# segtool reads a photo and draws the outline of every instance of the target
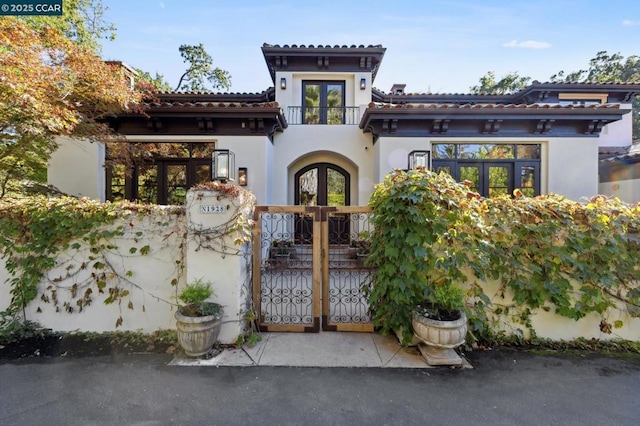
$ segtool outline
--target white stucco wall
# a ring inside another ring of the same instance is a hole
[[[124,298],[122,304],[115,303],[108,305],[103,303],[108,294],[108,288],[113,286],[114,280],[107,280],[104,294],[99,294],[95,283],[90,284],[93,302],[79,313],[69,290],[74,283],[80,283],[90,275],[101,271],[92,267],[96,260],[90,260],[91,254],[86,246],[76,253],[73,249],[58,256],[58,268],[49,271],[39,286],[39,293],[51,294],[44,289],[56,278],[67,274],[67,265],[74,265],[72,272],[77,271],[72,278],[56,282],[59,313],[53,303],[44,303],[38,296],[26,309],[26,319],[40,323],[44,327],[59,331],[91,331],[100,332],[116,330],[116,320],[122,315],[122,325],[118,330],[142,331],[149,333],[159,329],[173,329],[175,323],[173,317],[176,302],[176,288],[170,284],[173,279],[179,279],[178,286],[184,286],[184,274],[178,274],[176,261],[181,259],[181,247],[184,243],[185,215],[138,215],[134,214],[128,218],[116,221],[113,226],[123,225],[125,234],[112,242],[119,249],[108,250],[107,260],[117,269],[119,275],[125,276],[127,271],[131,271],[130,280],[132,284],[120,282],[120,288],[130,291],[130,295]],[[0,272],[0,312],[10,304],[10,287],[6,280],[9,276],[2,262]],[[61,304],[69,301],[75,312],[67,314]],[[149,245],[149,254],[140,255],[140,248]],[[128,251],[134,246],[137,250],[134,255]],[[88,266],[84,269],[79,269],[83,261]],[[85,288],[81,286],[78,294],[84,294]],[[128,308],[128,301],[132,302],[133,309]]]
[[[599,139],[599,146],[627,146],[632,144],[632,113],[630,112],[622,116],[621,120],[608,124],[602,130]],[[627,103],[625,104],[620,104],[620,108],[631,110],[633,104]]]
[[[220,243],[210,239],[208,243],[215,245],[214,249],[199,247],[205,237],[198,236],[198,232],[223,226],[230,221],[238,214],[242,214],[246,220],[252,217],[254,201],[252,193],[242,192],[240,197],[232,199],[213,191],[192,191],[187,193],[187,220],[188,226],[186,268],[186,283],[192,283],[200,279],[211,284],[214,294],[211,300],[223,306],[224,314],[218,340],[226,344],[235,343],[239,335],[243,334],[245,325],[243,318],[247,301],[251,296],[251,248],[248,243],[239,248],[234,243],[237,234],[223,236],[224,245],[229,248],[226,253],[222,253]],[[223,206],[226,211],[219,213],[202,213],[201,208],[203,206]],[[240,253],[234,254],[239,249]]]
[[[374,148],[375,159],[374,176],[378,181],[383,179],[385,175],[395,168],[406,169],[408,165],[408,154],[413,150],[431,150],[431,143],[533,143],[541,145],[541,193],[555,193],[577,201],[598,194],[598,138],[562,138],[544,139],[522,138],[485,138],[479,139],[473,138],[414,138],[386,137],[378,138]]]
[[[287,107],[291,106],[300,108],[303,104],[302,82],[306,80],[325,81],[345,81],[345,107],[357,107],[361,105],[368,105],[371,101],[371,73],[367,72],[357,73],[339,73],[335,72],[329,73],[305,72],[277,72],[275,80],[276,96],[276,100],[284,110],[286,115]],[[360,90],[360,81],[363,77],[366,81],[366,89]],[[286,78],[286,89],[281,89],[280,84],[281,78]]]
[[[640,342],[640,318],[634,318],[629,315],[625,307],[621,305],[619,309],[609,309],[607,318],[610,323],[619,320],[625,325],[621,328],[614,328],[611,334],[605,333],[600,330],[601,316],[595,313],[589,314],[577,321],[573,319],[556,314],[552,306],[548,313],[542,309],[532,310],[531,322],[538,337],[553,340],[571,340],[579,338],[607,340],[614,339],[622,339]],[[508,306],[513,303],[511,291],[507,289],[504,293],[499,283],[495,281],[488,281],[479,283],[486,295],[492,300],[497,301],[504,306]],[[516,333],[519,329],[524,331],[523,325],[503,317],[499,326],[509,335]],[[530,337],[526,333],[524,337]]]
[[[408,169],[408,156],[411,151],[418,150],[431,150],[431,145],[430,138],[424,137],[416,137],[412,138],[406,137],[380,137],[375,146],[376,164],[375,168],[376,172],[374,177],[378,183],[383,180],[388,173],[395,169]]]
[[[640,202],[640,179],[635,179],[631,180],[623,180],[619,181],[603,182],[599,184],[599,193],[601,194],[613,196],[617,197],[623,201],[629,203],[636,203]]]
[[[26,308],[26,319],[37,322],[44,327],[57,331],[84,331],[101,332],[119,330],[140,331],[150,333],[159,329],[175,329],[174,314],[178,304],[177,295],[187,284],[199,279],[211,283],[214,293],[212,300],[224,306],[224,316],[219,338],[222,343],[234,343],[244,329],[243,317],[251,291],[250,271],[251,247],[249,243],[241,247],[241,255],[232,254],[237,248],[234,242],[236,234],[226,236],[224,242],[229,249],[227,254],[200,246],[208,230],[224,224],[240,211],[248,221],[252,215],[254,203],[253,195],[247,191],[242,191],[242,197],[231,199],[210,191],[188,191],[187,214],[133,213],[106,228],[113,229],[122,226],[125,234],[109,242],[116,248],[105,250],[107,262],[84,246],[78,251],[70,249],[57,255],[57,267],[48,272],[38,287],[38,297]],[[107,279],[104,294],[100,294],[90,274],[108,270],[92,268],[96,261],[113,265],[117,275],[129,281]],[[0,258],[0,312],[10,305],[10,276],[6,270],[4,260]],[[92,303],[79,312],[70,291],[75,282],[80,297],[88,287],[92,290]],[[130,291],[121,303],[103,304],[116,282],[120,289]],[[52,298],[46,287],[56,284],[59,312],[53,304],[42,301],[39,296],[44,294]],[[226,206],[223,213],[201,214],[200,204]],[[69,302],[74,309],[74,313],[65,313],[63,302]],[[121,315],[123,324],[117,329],[116,322]],[[141,248],[148,246],[148,254],[141,254]],[[215,244],[215,236],[204,244]],[[71,277],[66,277],[67,271],[71,271]],[[204,236],[197,234],[202,231],[206,232]],[[127,306],[131,300],[132,310]],[[177,279],[177,286],[171,283]]]
[[[293,204],[295,187],[293,177],[298,170],[306,165],[318,162],[329,162],[334,163],[346,169],[351,175],[351,205],[366,204],[373,189],[373,147],[370,134],[364,134],[357,125],[290,125],[283,134],[277,135],[274,144],[273,156],[274,167],[270,183],[273,193],[272,204]]]
[[[222,136],[217,139],[216,149],[229,149],[235,153],[236,168],[243,167],[247,167],[247,189],[249,189],[254,193],[260,204],[270,204],[273,197],[272,193],[272,186],[268,184],[270,180],[272,172],[272,154],[274,147],[271,141],[266,136]]]
[[[175,329],[174,315],[177,292],[187,283],[201,278],[212,283],[215,293],[213,300],[223,305],[225,309],[224,321],[219,338],[221,342],[232,343],[243,330],[242,317],[250,293],[249,256],[221,255],[212,250],[200,248],[193,230],[207,229],[225,223],[236,211],[237,203],[229,202],[230,208],[223,214],[200,214],[199,204],[229,203],[226,199],[219,199],[215,193],[199,191],[189,195],[190,216],[178,215],[134,215],[115,224],[125,226],[126,234],[117,239],[115,244],[122,255],[113,254],[109,256],[110,262],[117,267],[120,273],[130,270],[132,285],[123,284],[122,288],[131,292],[121,305],[116,304],[106,305],[102,303],[106,296],[93,293],[94,302],[81,313],[56,312],[52,303],[45,303],[38,298],[27,307],[27,319],[38,322],[44,327],[59,331],[93,331],[100,332],[116,330],[115,321],[122,314],[123,321],[120,330],[138,330],[149,333],[159,329]],[[602,333],[599,328],[600,317],[594,314],[577,321],[539,310],[533,314],[532,321],[538,336],[553,339],[597,338],[601,339],[622,338],[640,342],[640,318],[629,318],[625,311],[611,310],[607,315],[610,322],[622,320],[625,325],[609,334]],[[4,260],[0,258],[0,311],[6,309],[11,298],[7,281],[10,277],[4,266]],[[490,298],[507,304],[511,302],[509,291],[502,300],[497,282],[479,283]],[[53,279],[66,271],[65,254],[61,254],[59,268],[48,273],[49,279]],[[175,261],[181,258],[181,247],[186,245],[185,271],[179,273]],[[73,254],[76,265],[88,260],[89,250]],[[129,248],[150,246],[148,255],[131,254]],[[57,290],[60,302],[71,301],[68,290]],[[522,326],[515,324],[501,324],[509,333]],[[56,285],[69,288],[72,282],[64,279]],[[51,283],[44,280],[40,286],[40,292]],[[245,245],[243,253],[250,254],[252,249]],[[172,279],[179,279],[176,287],[171,285]],[[129,299],[133,304],[133,310],[127,307]],[[87,268],[85,273],[90,274],[93,268]],[[192,229],[185,237],[187,227]]]
[[[550,140],[548,144],[548,150],[543,159],[548,168],[548,192],[558,194],[576,201],[583,201],[598,193],[598,138],[562,138],[557,140]]]
[[[55,139],[59,146],[52,155],[49,161],[47,175],[47,182],[68,194],[80,197],[87,197],[105,201],[105,177],[104,158],[105,149],[104,144],[65,137],[59,137]]]

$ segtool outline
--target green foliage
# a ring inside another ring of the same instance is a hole
[[[628,206],[615,199],[596,197],[585,205],[553,195],[528,198],[517,192],[514,197],[484,198],[455,182],[447,175],[420,170],[393,173],[377,186],[372,198],[374,228],[369,262],[377,268],[369,297],[375,325],[381,327],[383,332],[403,329],[405,342],[410,338],[410,316],[412,308],[426,301],[456,299],[450,289],[463,285],[472,334],[477,338],[490,336],[499,320],[506,317],[535,333],[531,328],[531,317],[537,309],[554,310],[557,314],[577,320],[592,312],[602,315],[601,331],[607,333],[622,325],[621,319],[611,324],[608,319],[609,308],[626,306],[630,315],[637,316],[640,303],[637,290],[639,273],[640,243],[631,236],[640,233],[640,205]],[[495,280],[500,284],[497,300],[491,300],[477,283]],[[510,292],[512,301],[505,296]]]
[[[495,71],[488,71],[487,74],[479,79],[479,85],[470,88],[471,93],[478,94],[505,94],[514,93],[526,87],[531,78],[519,75],[518,72],[508,72],[501,80],[496,81]]]
[[[472,217],[455,204],[467,189],[454,183],[448,176],[413,171],[408,173],[395,172],[387,176],[384,182],[378,185],[371,198],[373,230],[371,234],[371,248],[368,261],[370,265],[376,268],[369,300],[376,327],[381,327],[383,332],[403,329],[403,341],[408,342],[411,337],[411,310],[426,302],[433,302],[436,288],[440,287],[439,294],[465,282],[463,267],[471,262],[478,249],[472,245],[473,235],[460,230],[467,228],[471,229]]]
[[[245,344],[251,347],[255,345],[262,340],[262,336],[259,331],[259,328],[257,322],[257,317],[255,309],[251,308],[245,312],[243,316],[243,320],[247,325],[247,329],[244,334],[240,334],[236,340],[236,345],[241,346]]]
[[[589,61],[589,67],[584,70],[580,70],[568,73],[561,71],[551,77],[551,81],[578,82],[614,83],[631,82],[637,81],[640,77],[640,57],[635,55],[630,56],[625,59],[620,53],[609,54],[607,51],[599,51],[594,58]]]
[[[101,0],[65,0],[63,7],[63,16],[20,16],[32,28],[37,29],[47,26],[55,28],[65,35],[69,39],[97,53],[101,50],[100,40],[115,40],[116,32],[115,24],[104,21],[104,16],[108,8],[104,6]]]
[[[134,68],[137,73],[136,80],[136,84],[140,84],[142,82],[146,83],[150,85],[154,88],[156,92],[171,92],[172,88],[170,84],[165,80],[164,76],[156,72],[154,77],[149,72],[141,70],[142,69]]]
[[[185,303],[181,310],[184,315],[191,316],[202,316],[213,315],[222,316],[222,309],[221,305],[206,301],[214,294],[210,283],[205,283],[201,278],[189,284],[178,294],[179,300]]]
[[[12,319],[7,319],[3,317],[0,321],[0,345],[5,345],[21,341],[21,340],[36,337],[46,337],[54,334],[50,331],[52,330],[42,328],[41,325],[36,322],[30,321],[20,321]]]
[[[62,339],[67,338],[72,335],[82,338],[85,342],[89,343],[93,341],[107,341],[109,346],[119,352],[125,352],[137,349],[141,350],[163,352],[168,348],[172,346],[177,346],[177,334],[175,330],[158,330],[149,334],[139,331],[118,331],[99,333],[88,332],[68,334],[63,334]]]
[[[184,91],[203,92],[208,91],[207,84],[211,85],[213,89],[228,89],[231,85],[230,80],[231,76],[228,72],[217,67],[213,69],[213,59],[206,51],[202,43],[198,45],[180,45],[179,51],[185,63],[189,64],[187,69],[181,77],[175,89]]]
[[[3,199],[0,203],[0,248],[9,277],[7,281],[10,287],[11,301],[6,311],[2,313],[3,322],[25,316],[25,307],[39,296],[42,302],[54,304],[56,311],[80,312],[92,303],[95,295],[104,294],[104,304],[116,303],[119,307],[130,295],[130,289],[137,286],[130,280],[132,271],[120,271],[112,265],[107,254],[118,251],[113,239],[123,236],[125,231],[123,226],[114,226],[116,219],[129,219],[129,229],[135,225],[130,221],[132,212],[143,214],[153,211],[159,214],[169,213],[157,207],[123,203],[100,203],[95,201],[65,197],[54,199],[42,197],[30,197],[22,199]],[[141,256],[149,253],[149,245],[135,250],[130,249],[129,253],[139,252]],[[55,268],[60,275],[51,277],[47,274]],[[66,292],[71,297],[59,298],[59,292]],[[126,305],[129,310],[134,308],[130,298]],[[121,315],[116,322],[116,326],[122,325]]]
[[[632,55],[626,58],[619,53],[610,54],[606,51],[599,51],[589,62],[589,68],[570,72],[561,71],[551,76],[549,80],[555,82],[582,82],[605,83],[620,83],[640,81],[640,56]],[[531,79],[520,75],[516,72],[509,73],[497,82],[493,71],[489,71],[486,75],[479,79],[479,85],[470,88],[471,93],[496,94],[513,93],[525,87]],[[632,100],[633,116],[633,140],[640,139],[640,99],[636,97]]]
[[[551,77],[551,81],[563,82],[585,82],[608,83],[616,83],[635,82],[640,81],[640,56],[634,55],[628,56],[626,59],[619,53],[610,54],[606,51],[599,51],[590,61],[587,69],[567,73],[560,71]],[[632,101],[633,139],[636,140],[640,138],[640,98],[636,96]]]

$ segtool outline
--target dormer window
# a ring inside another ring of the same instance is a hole
[[[345,110],[345,81],[303,81],[303,97],[304,124],[344,124]]]
[[[563,106],[570,105],[582,105],[586,106],[591,105],[598,105],[607,103],[608,96],[607,94],[593,93],[560,93],[558,96],[559,104]]]

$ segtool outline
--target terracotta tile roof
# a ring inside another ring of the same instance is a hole
[[[603,146],[598,148],[599,154],[599,156],[614,156],[628,153],[629,147],[627,146]]]
[[[298,49],[302,50],[309,49],[336,49],[334,50],[343,49],[379,49],[384,47],[380,44],[376,45],[370,45],[366,46],[362,45],[350,45],[352,46],[342,45],[343,46],[337,45],[332,46],[330,45],[316,45],[318,46],[310,45],[299,45],[294,44],[290,45],[286,44],[282,46],[277,44],[273,45],[267,43],[263,43],[263,48],[268,49]]]
[[[152,102],[150,103],[145,103],[145,107],[152,108],[192,108],[196,109],[199,108],[222,109],[241,109],[260,108],[264,109],[281,108],[277,102],[250,103],[238,102]]]
[[[602,164],[606,164],[623,163],[623,164],[640,162],[640,153],[635,154],[626,154],[599,159]]]
[[[578,105],[540,104],[509,104],[487,103],[468,103],[464,104],[446,103],[394,104],[373,102],[368,105],[369,108],[384,109],[403,109],[401,110],[414,109],[463,110],[475,110],[479,109],[486,110],[576,110],[594,110],[621,109],[619,104]]]
[[[464,103],[465,101],[472,102],[481,102],[485,99],[493,103],[532,103],[527,99],[532,95],[540,101],[551,93],[570,92],[574,93],[584,91],[591,93],[607,93],[617,99],[611,103],[620,102],[629,102],[635,96],[640,93],[640,82],[627,82],[607,83],[585,82],[548,82],[542,83],[536,81],[516,92],[503,94],[475,93],[406,93],[400,94],[386,93],[376,88],[372,88],[373,99],[386,102],[391,99],[401,102],[411,102],[412,97],[419,103],[438,102]]]
[[[159,92],[158,95],[161,96],[202,96],[207,97],[242,96],[258,96],[262,95],[268,91],[265,90],[261,92],[222,92],[202,91],[198,92],[190,91],[175,91]]]
[[[580,81],[566,82],[553,81],[545,82],[540,82],[536,80],[531,83],[531,86],[541,85],[546,86],[551,86],[555,85],[558,86],[562,86],[566,85],[569,86],[573,85],[596,86],[610,86],[633,85],[640,85],[640,82],[636,81],[614,82],[594,82],[590,81],[578,82]]]

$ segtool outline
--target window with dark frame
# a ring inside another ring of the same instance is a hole
[[[512,195],[514,190],[518,189],[526,196],[535,196],[540,194],[540,168],[541,144],[509,144],[445,143],[443,144],[432,144],[433,161],[432,159],[433,170],[437,172],[443,171],[449,174],[458,182],[469,181],[473,190],[484,196],[490,197],[506,195]]]
[[[327,124],[332,125],[345,123],[345,81],[303,81],[303,124]]]
[[[142,142],[132,144],[134,153],[129,175],[126,171],[127,165],[115,158],[109,158],[107,151],[106,189],[107,193],[106,199],[110,201],[128,200],[151,204],[183,204],[186,199],[186,192],[192,186],[198,183],[211,180],[211,156],[216,143],[210,142],[177,143],[173,142]]]

